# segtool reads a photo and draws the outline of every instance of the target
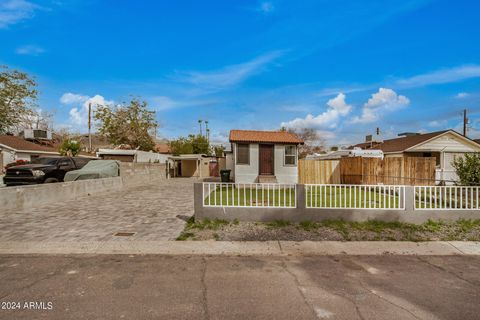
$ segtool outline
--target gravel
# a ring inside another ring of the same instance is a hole
[[[309,240],[314,241],[430,241],[441,240],[480,241],[480,220],[472,224],[452,223],[429,223],[419,226],[398,223],[388,224],[366,222],[362,223],[351,223],[338,221],[323,223],[292,224],[284,222],[278,223],[263,223],[214,221],[206,224],[188,224],[179,240],[207,240],[230,241],[266,241],[270,240],[299,241]]]

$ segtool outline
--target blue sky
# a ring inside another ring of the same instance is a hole
[[[378,127],[386,138],[407,131],[433,131],[448,128],[461,129],[462,109],[469,109],[471,137],[480,137],[480,27],[479,1],[413,0],[345,1],[202,1],[50,0],[0,0],[0,63],[28,72],[38,79],[40,93],[39,107],[55,114],[54,128],[67,127],[74,131],[85,131],[87,103],[117,104],[137,95],[148,101],[161,125],[158,136],[171,138],[198,132],[198,119],[208,119],[214,142],[226,142],[230,129],[277,129],[283,126],[316,128],[329,145],[358,142]]]

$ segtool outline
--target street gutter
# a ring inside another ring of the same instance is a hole
[[[0,242],[0,254],[148,254],[171,255],[199,255],[252,256],[280,256],[303,255],[438,255],[442,256],[457,255],[480,255],[480,242],[446,241],[414,242],[398,241],[358,241],[354,242],[330,241],[303,241],[299,242],[289,241],[205,241],[126,241],[54,242]]]

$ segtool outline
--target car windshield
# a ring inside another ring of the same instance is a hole
[[[31,163],[34,164],[52,165],[55,165],[58,160],[58,158],[51,158],[46,157],[42,158],[37,158],[32,160]]]

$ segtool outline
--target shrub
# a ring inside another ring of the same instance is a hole
[[[459,182],[463,185],[480,185],[480,153],[466,153],[464,157],[459,157],[453,160],[452,164],[459,178]]]

